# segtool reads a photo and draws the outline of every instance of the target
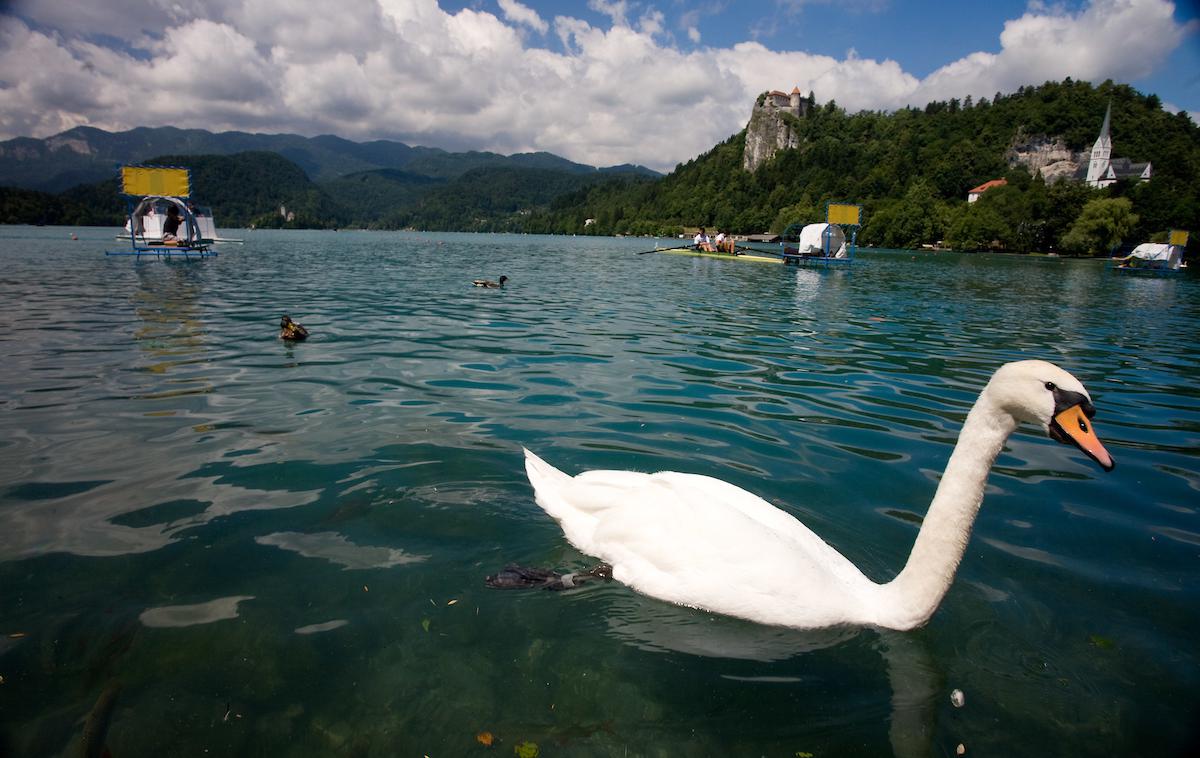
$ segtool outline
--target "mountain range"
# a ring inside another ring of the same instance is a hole
[[[472,170],[486,167],[531,168],[585,175],[618,173],[656,177],[661,175],[645,167],[627,165],[598,168],[573,162],[548,152],[520,153],[508,156],[483,151],[454,152],[384,140],[359,143],[331,135],[309,137],[293,134],[255,134],[235,131],[215,133],[206,130],[169,127],[142,127],[115,133],[83,125],[47,138],[20,137],[0,142],[0,186],[57,193],[82,184],[89,184],[113,178],[119,165],[143,162],[163,155],[228,155],[246,152],[273,152],[298,165],[313,182],[326,182],[364,171],[392,170],[422,177],[450,180]]]
[[[642,166],[625,165],[596,168],[544,152],[503,155],[483,151],[453,152],[383,140],[361,143],[327,135],[311,138],[290,134],[214,133],[199,129],[139,128],[117,133],[79,126],[46,139],[18,138],[0,143],[0,222],[101,225],[120,224],[125,211],[116,180],[118,166],[139,163],[187,167],[191,171],[193,198],[212,207],[221,226],[362,227],[485,230],[509,226],[561,196],[607,181],[651,181],[661,175]]]

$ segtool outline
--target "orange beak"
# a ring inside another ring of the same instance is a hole
[[[1115,463],[1096,435],[1090,421],[1080,405],[1073,405],[1054,416],[1052,423],[1052,435],[1060,441],[1073,443],[1094,460],[1106,471],[1113,470]]]

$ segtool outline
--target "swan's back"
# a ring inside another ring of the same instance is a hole
[[[572,478],[526,450],[526,469],[539,505],[560,524],[568,540],[578,549],[612,564],[614,577],[643,593],[669,601],[771,624],[814,627],[842,623],[872,623],[865,615],[876,587],[848,561],[795,518],[743,489],[707,476],[669,472],[651,474],[623,471],[589,471]]]
[[[882,586],[868,580],[858,569],[796,519],[749,492],[709,477],[668,472],[653,474],[596,470],[570,478],[526,450],[526,467],[539,504],[560,523],[568,540],[579,549],[612,564],[614,577],[640,591],[662,599],[764,623],[810,628],[844,624],[870,624],[896,629],[912,629],[927,622],[950,587],[966,547],[983,496],[989,469],[1020,421],[1034,423],[1060,443],[1073,444],[1108,471],[1115,465],[1089,423],[1096,412],[1083,385],[1066,371],[1045,361],[1011,362],[997,370],[969,412],[905,566],[893,580]]]

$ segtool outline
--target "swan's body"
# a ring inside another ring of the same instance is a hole
[[[1020,420],[1039,423],[1057,440],[1074,442],[1108,470],[1114,465],[1086,421],[1094,412],[1084,387],[1064,370],[1043,361],[1025,361],[1004,365],[992,378],[968,416],[904,569],[889,583],[877,584],[798,520],[750,492],[711,477],[673,472],[590,471],[571,478],[526,450],[526,469],[539,505],[560,524],[568,540],[580,550],[612,565],[614,578],[649,596],[762,623],[810,629],[848,623],[908,630],[926,623],[950,586],[965,549],[991,465]]]

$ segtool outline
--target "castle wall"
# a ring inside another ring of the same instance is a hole
[[[781,117],[785,113],[798,118],[807,116],[808,100],[800,98],[797,105],[793,105],[793,98],[788,95],[773,92],[767,94],[761,105],[756,104],[747,127],[746,141],[743,156],[743,168],[747,171],[752,172],[765,162],[769,160],[780,150],[796,148],[800,146],[800,140],[793,127]]]

